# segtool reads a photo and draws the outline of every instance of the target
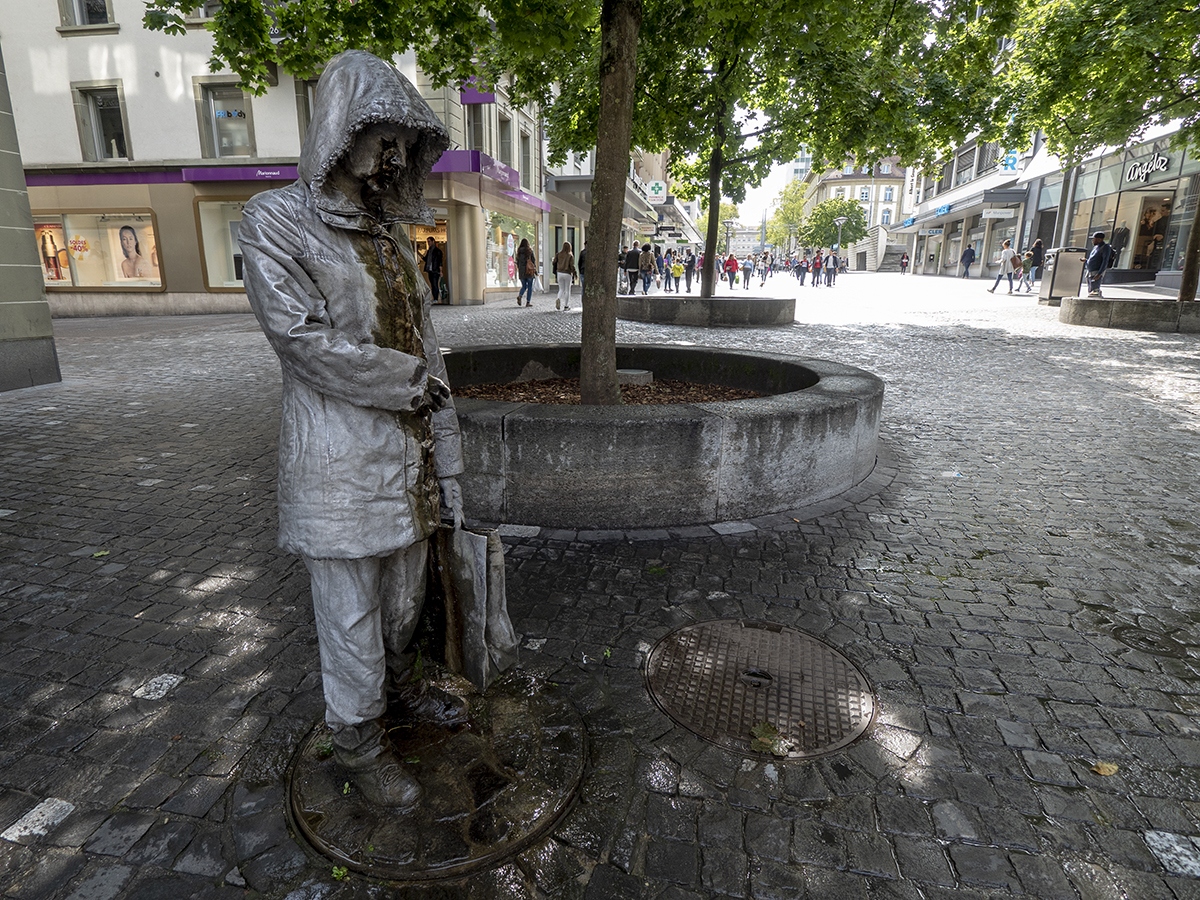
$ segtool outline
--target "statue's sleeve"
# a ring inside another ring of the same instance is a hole
[[[246,206],[239,232],[247,296],[264,332],[287,373],[321,392],[359,406],[393,410],[413,410],[422,402],[427,380],[427,366],[419,358],[370,343],[360,343],[328,323],[325,297],[304,268],[305,242],[293,210],[284,197],[261,195]]]
[[[455,477],[464,471],[460,430],[452,398],[446,406],[432,415],[432,424],[435,442],[434,462],[438,478]],[[431,308],[432,296],[428,284],[424,278],[418,277],[417,284],[423,291],[422,340],[429,366],[429,373],[449,385],[446,368],[432,322]]]

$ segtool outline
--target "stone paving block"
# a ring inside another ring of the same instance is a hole
[[[207,830],[198,833],[185,850],[176,860],[173,869],[182,873],[209,876],[222,875],[231,868],[231,863],[226,862],[222,847],[221,837],[218,832]]]
[[[65,896],[65,900],[110,900],[119,896],[122,889],[132,876],[134,871],[132,867],[107,862],[93,861],[87,865],[81,876],[75,881]]]
[[[155,824],[138,843],[133,846],[123,857],[124,861],[133,865],[152,865],[166,868],[170,868],[177,856],[190,844],[196,833],[196,827],[189,822],[171,821],[163,821]]]
[[[38,900],[55,895],[74,877],[83,869],[87,862],[86,854],[72,849],[40,848],[31,865],[14,878],[6,880],[5,896],[26,900]]]
[[[696,846],[673,841],[650,841],[646,848],[645,874],[648,879],[671,882],[683,885],[694,885],[698,883],[700,871],[700,860],[699,851]]]
[[[116,814],[104,822],[83,845],[83,849],[89,853],[120,857],[126,854],[149,829],[155,820],[155,816],[149,813],[135,812],[125,812]]]

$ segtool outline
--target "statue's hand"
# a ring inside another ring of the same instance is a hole
[[[419,407],[436,412],[444,408],[450,400],[450,390],[447,384],[435,376],[428,374],[425,390]]]
[[[463,524],[463,506],[461,489],[455,476],[439,479],[443,510],[449,511],[453,519],[455,529],[460,529]]]

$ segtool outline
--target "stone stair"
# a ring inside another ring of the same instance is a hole
[[[888,245],[883,258],[880,262],[876,272],[891,272],[898,273],[901,271],[900,264],[900,259],[902,255],[906,250],[905,246],[901,245]]]

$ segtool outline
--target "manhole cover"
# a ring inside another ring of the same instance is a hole
[[[331,759],[331,735],[320,722],[302,743],[288,771],[289,819],[306,841],[335,864],[372,877],[406,883],[458,878],[495,865],[545,837],[569,811],[580,786],[588,752],[582,719],[568,700],[539,680],[515,670],[492,686],[485,695],[472,695],[471,727],[453,732],[426,723],[413,727],[385,716],[393,748],[425,790],[416,809],[400,814],[368,804],[347,780],[347,774]]]
[[[1187,657],[1187,646],[1169,635],[1130,625],[1113,628],[1113,637],[1130,647],[1149,654],[1183,659]]]
[[[705,740],[746,755],[770,755],[752,735],[775,734],[773,755],[794,759],[815,757],[841,749],[862,735],[873,720],[875,705],[871,686],[858,668],[838,651],[808,634],[770,623],[727,619],[698,623],[670,633],[654,646],[647,661],[647,681],[652,698],[667,715]]]

